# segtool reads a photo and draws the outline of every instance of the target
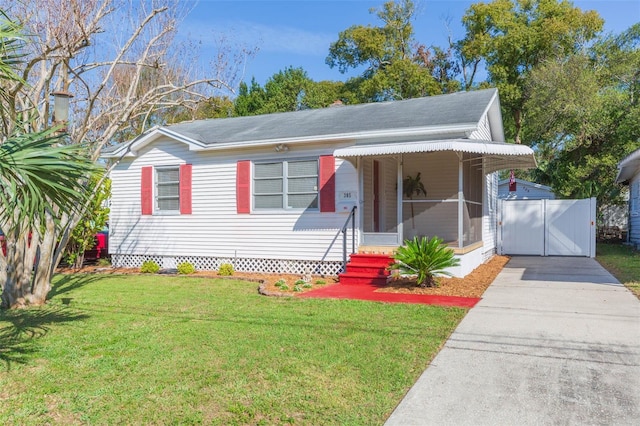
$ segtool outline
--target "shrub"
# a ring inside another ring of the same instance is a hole
[[[152,260],[146,260],[148,261],[144,261],[140,269],[140,272],[145,273],[157,273],[160,269],[160,267],[157,262],[156,262]]]
[[[105,267],[110,266],[111,266],[111,259],[109,258],[101,258],[96,261],[97,266]]]
[[[195,269],[194,265],[189,262],[183,262],[179,264],[178,263],[177,268],[178,274],[182,274],[186,275],[195,273],[196,269]]]
[[[451,276],[445,269],[451,267],[459,265],[459,259],[455,258],[454,251],[450,248],[443,244],[443,240],[437,237],[430,239],[426,237],[419,238],[415,236],[413,240],[406,240],[405,245],[399,248],[394,256],[396,263],[390,265],[389,269],[398,270],[403,274],[417,274],[417,285],[424,287],[432,287],[437,285],[435,278],[436,274]]]
[[[234,270],[233,265],[232,265],[228,263],[224,263],[222,264],[221,264],[218,271],[218,275],[223,276],[230,276],[234,274]]]

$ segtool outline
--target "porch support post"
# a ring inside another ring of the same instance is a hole
[[[463,167],[463,154],[459,152],[457,154],[459,159],[458,194],[458,247],[463,249],[464,245],[464,190]]]
[[[398,245],[402,246],[404,242],[403,225],[403,162],[403,154],[400,154],[397,158],[397,221]]]

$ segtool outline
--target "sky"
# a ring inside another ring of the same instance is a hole
[[[290,66],[303,68],[314,81],[329,80],[344,80],[358,73],[342,74],[336,68],[331,69],[325,62],[330,44],[337,40],[339,32],[353,25],[381,25],[379,19],[368,10],[382,6],[385,0],[278,0],[182,0],[192,3],[193,8],[180,27],[181,35],[201,42],[204,47],[215,48],[221,37],[248,48],[258,48],[257,53],[243,65],[242,80],[249,82],[253,76],[262,85],[274,74]],[[456,41],[464,36],[461,19],[468,7],[475,2],[464,0],[436,1],[427,0],[413,0],[417,7],[417,14],[413,23],[416,41],[425,45],[446,46],[449,33]],[[619,33],[640,21],[640,0],[573,0],[574,5],[584,10],[596,10],[605,21],[605,32]]]

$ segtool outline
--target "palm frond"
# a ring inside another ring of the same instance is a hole
[[[446,268],[454,267],[459,265],[459,259],[456,258],[452,249],[443,244],[443,240],[437,237],[430,238],[426,237],[414,237],[413,240],[406,240],[404,246],[399,247],[393,258],[397,261],[389,267],[392,269],[399,270],[401,274],[412,275],[417,275],[417,285],[432,285],[436,275],[441,275],[452,276]]]
[[[64,211],[71,212],[89,196],[83,188],[83,184],[91,174],[100,169],[90,161],[86,153],[86,148],[81,145],[63,145],[58,143],[62,136],[56,134],[56,129],[49,129],[42,132],[15,135],[7,139],[0,147],[0,213],[1,223],[21,223],[26,220],[32,223],[45,217],[44,212],[57,206]]]

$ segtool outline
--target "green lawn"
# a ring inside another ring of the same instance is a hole
[[[615,244],[597,244],[596,260],[605,268],[636,295],[640,300],[640,252],[633,250],[630,246]]]
[[[466,313],[463,309],[356,301],[285,298],[269,298],[257,295],[257,284],[238,281],[164,276],[74,276],[57,276],[52,298],[47,308],[16,311],[0,311],[0,424],[170,424],[382,424]],[[63,298],[72,298],[70,305],[63,304]]]

